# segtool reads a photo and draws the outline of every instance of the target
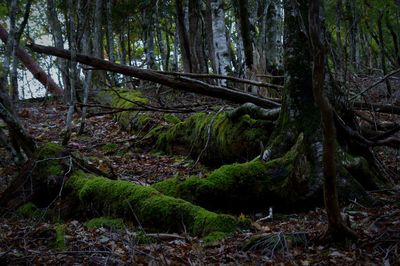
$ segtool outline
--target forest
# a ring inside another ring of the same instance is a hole
[[[369,265],[400,265],[400,0],[81,0],[0,0],[0,264],[5,265]]]

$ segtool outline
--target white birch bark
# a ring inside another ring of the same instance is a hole
[[[218,74],[227,75],[230,67],[230,63],[229,52],[226,35],[225,26],[225,14],[223,8],[223,0],[211,0],[212,20],[213,20],[212,25],[214,43],[215,55],[214,53],[215,60],[217,67]],[[226,80],[221,80],[219,85],[226,85]]]

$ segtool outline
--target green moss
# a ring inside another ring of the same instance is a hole
[[[187,119],[181,122],[176,121],[174,125],[166,130],[158,132],[157,141],[155,147],[166,152],[176,154],[185,154],[189,153],[196,158],[201,154],[203,161],[210,163],[219,164],[222,162],[245,161],[256,156],[260,153],[260,142],[266,143],[268,139],[271,125],[265,122],[254,120],[247,114],[233,120],[225,113],[214,114],[196,113]]]
[[[108,143],[106,144],[101,147],[102,151],[106,153],[115,152],[118,147],[118,145],[114,143]]]
[[[37,156],[39,160],[41,159],[45,159],[57,157],[64,149],[61,145],[54,143],[49,142],[40,147],[37,153],[39,155]]]
[[[211,233],[205,237],[203,239],[207,246],[208,245],[213,245],[222,240],[226,237],[226,233],[220,232],[213,232]]]
[[[55,240],[52,248],[58,251],[62,251],[66,250],[65,231],[65,225],[63,224],[57,224],[55,227]]]
[[[49,174],[54,175],[61,175],[63,172],[63,170],[60,164],[55,163],[53,164],[52,164],[48,166],[48,170],[47,170]]]
[[[233,232],[238,228],[239,222],[232,216],[214,213],[192,204],[184,200],[163,195],[155,189],[151,187],[144,187],[133,184],[127,181],[115,180],[109,180],[105,178],[88,175],[82,172],[77,172],[68,179],[66,186],[75,191],[75,195],[79,198],[83,205],[93,209],[98,212],[115,217],[126,217],[136,221],[136,216],[143,226],[163,231],[182,231],[185,227],[188,232],[197,235],[205,235],[215,231],[227,232]]]
[[[239,212],[247,211],[252,208],[256,209],[265,208],[271,205],[276,205],[280,206],[296,204],[300,196],[308,187],[310,180],[309,168],[298,162],[303,160],[301,151],[304,148],[302,134],[293,148],[282,157],[268,162],[264,162],[258,159],[246,163],[238,164],[225,165],[212,172],[205,178],[194,176],[184,178],[180,177],[173,177],[164,181],[154,184],[153,187],[164,194],[184,199],[209,209],[221,209]]]
[[[116,219],[108,217],[97,217],[99,218],[94,218],[86,222],[85,225],[86,226],[89,228],[98,228],[103,227],[113,229],[122,229],[124,226],[123,220],[121,219]]]
[[[154,243],[156,242],[156,240],[155,238],[145,234],[145,233],[141,231],[142,232],[140,232],[135,236],[135,240],[136,240],[138,244],[146,244],[144,245]]]
[[[43,216],[43,212],[39,209],[38,209],[36,205],[30,202],[29,202],[19,207],[16,211],[17,215],[26,218],[39,218]]]
[[[108,97],[111,97],[111,106],[118,108],[124,108],[126,109],[135,107],[139,105],[148,104],[148,99],[144,97],[140,91],[127,89],[116,89],[106,93]],[[133,111],[126,111],[118,113],[114,116],[117,121],[124,127],[127,129],[132,129],[131,121],[136,117],[141,114],[137,112]]]
[[[164,116],[164,120],[168,123],[173,124],[173,125],[182,122],[182,120],[180,118],[173,114],[165,114]]]

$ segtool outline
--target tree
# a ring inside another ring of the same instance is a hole
[[[320,0],[311,0],[309,8],[309,35],[313,60],[312,77],[312,89],[315,102],[320,111],[323,140],[323,163],[324,185],[324,198],[328,221],[328,227],[325,238],[344,239],[350,236],[354,236],[354,234],[343,222],[339,206],[336,185],[336,178],[337,174],[335,154],[337,153],[336,146],[336,130],[334,120],[334,113],[330,103],[324,94],[325,64],[325,52],[322,21],[321,16],[323,7]]]
[[[210,0],[210,5],[212,12],[212,20],[213,22],[212,27],[213,33],[214,53],[215,51],[214,57],[215,57],[214,61],[216,62],[218,74],[226,75],[230,71],[230,66],[229,53],[225,30],[225,17],[223,1],[219,0]]]

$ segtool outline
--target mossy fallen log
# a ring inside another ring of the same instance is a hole
[[[233,119],[226,113],[213,113],[209,114],[201,112],[193,115],[181,122],[174,124],[167,129],[158,132],[155,148],[171,154],[189,155],[195,159],[199,158],[204,162],[209,164],[220,165],[226,163],[248,161],[259,155],[261,150],[260,144],[268,141],[272,126],[271,121],[255,120],[246,114]]]
[[[86,214],[95,213],[99,213],[116,217],[123,217],[138,222],[144,227],[161,231],[181,232],[186,231],[194,235],[198,235],[203,236],[213,232],[232,233],[245,223],[240,221],[231,215],[219,214],[212,212],[183,200],[164,195],[153,188],[136,185],[127,181],[115,180],[110,180],[103,177],[95,176],[79,171],[70,177],[66,184],[66,188],[71,190],[73,197],[79,198],[79,205],[81,210],[85,210]]]
[[[239,108],[239,112],[232,111],[213,113],[206,113],[202,112],[194,114],[186,119],[182,121],[176,116],[169,114],[165,115],[161,121],[157,121],[148,115],[138,111],[130,112],[126,111],[115,115],[115,118],[125,129],[141,133],[150,144],[154,144],[154,148],[170,154],[189,155],[195,159],[199,158],[203,162],[215,165],[220,165],[226,163],[249,161],[261,153],[260,143],[267,143],[273,127],[272,121],[263,119],[254,119],[252,116],[259,118],[264,118],[269,114],[266,111],[262,112],[260,108],[249,108],[246,104],[247,108]],[[112,98],[111,105],[117,108],[129,108],[137,106],[137,104],[146,104],[147,100],[140,92],[133,90],[120,90],[106,93]]]
[[[297,211],[312,208],[323,205],[322,188],[322,178],[313,176],[304,151],[304,142],[301,135],[295,145],[282,157],[266,162],[259,159],[240,164],[225,165],[214,171],[204,178],[198,176],[182,177],[176,176],[153,185],[153,187],[164,194],[184,199],[211,210],[227,210],[237,212],[247,212],[253,210],[265,210],[272,205],[276,211]],[[343,203],[350,199],[356,199],[360,202],[371,203],[364,189],[343,167],[338,180],[338,187],[340,198]]]

